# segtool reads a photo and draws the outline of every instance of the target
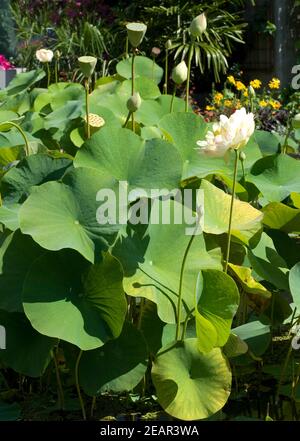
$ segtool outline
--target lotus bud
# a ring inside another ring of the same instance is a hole
[[[130,112],[136,112],[139,108],[142,102],[140,95],[138,92],[136,92],[128,99],[127,104],[127,108],[129,111]]]
[[[54,54],[56,59],[59,59],[61,56],[62,55],[60,51],[58,50],[56,50]]]
[[[244,162],[246,159],[246,155],[242,150],[239,155],[239,158],[241,162]]]
[[[256,97],[256,93],[253,87],[253,86],[250,85],[248,88],[248,93],[251,98],[255,98]]]
[[[146,24],[140,23],[136,23],[132,22],[134,23],[129,23],[126,25],[129,42],[130,42],[133,48],[137,48],[141,43],[145,35],[147,28]]]
[[[206,31],[207,25],[207,21],[205,13],[202,13],[193,19],[190,25],[190,28],[189,28],[191,35],[195,37],[199,36]]]
[[[161,51],[158,47],[153,47],[151,51],[152,58],[153,57],[155,58],[160,55]]]
[[[299,113],[295,115],[293,119],[292,124],[294,129],[300,129],[300,113]]]
[[[86,78],[90,78],[92,75],[95,69],[97,62],[97,58],[89,56],[83,56],[78,58],[80,69],[82,73]]]
[[[172,79],[178,86],[187,80],[188,73],[188,69],[186,65],[185,61],[181,61],[178,65],[173,68],[172,73]]]
[[[172,47],[172,41],[169,39],[168,39],[165,44],[165,48],[166,50],[170,50]]]

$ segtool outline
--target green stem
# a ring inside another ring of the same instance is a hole
[[[90,137],[90,132],[89,115],[89,79],[86,79],[85,82],[85,93],[86,111],[86,134],[88,140]]]
[[[56,60],[55,63],[55,82],[57,85],[58,81],[58,60]]]
[[[240,160],[242,169],[242,173],[243,179],[242,177],[243,183],[244,186],[245,182],[245,171],[244,164],[244,160]]]
[[[182,341],[184,340],[186,333],[188,322],[195,309],[194,307],[192,310],[190,310],[186,317],[185,321],[184,322],[182,331],[181,340]]]
[[[132,112],[130,110],[127,116],[126,120],[123,126],[124,129],[126,127],[129,120],[131,116]]]
[[[170,113],[174,112],[173,111],[174,99],[176,95],[176,85],[174,85],[174,90],[172,96],[170,107]]]
[[[51,86],[50,85],[51,79],[50,67],[48,62],[46,63],[47,73],[47,87]]]
[[[190,81],[191,67],[191,63],[193,55],[194,47],[194,43],[192,42],[189,49],[188,62],[188,71],[187,76],[186,95],[186,99],[185,108],[185,112],[188,112],[189,100]]]
[[[166,50],[165,67],[165,75],[164,90],[164,94],[167,94],[168,92],[168,52],[169,52],[167,48]]]
[[[286,134],[283,146],[282,147],[282,153],[285,154],[287,149],[288,144],[288,140],[292,130],[292,125],[291,118],[289,118],[288,123],[287,133]]]
[[[154,81],[154,71],[155,61],[155,57],[153,57],[152,60],[152,81]]]
[[[234,150],[235,154],[234,172],[233,183],[232,192],[230,210],[229,222],[228,231],[227,247],[226,251],[225,272],[227,274],[229,258],[231,241],[231,233],[232,221],[234,204],[235,194],[235,190],[237,177],[238,163],[238,150],[236,149]]]
[[[132,83],[131,94],[133,97],[135,90],[135,56],[136,50],[137,49],[133,48],[132,63],[132,73],[131,71]],[[132,121],[132,131],[135,132],[135,120],[134,113],[133,111],[131,115]]]
[[[75,380],[76,388],[80,404],[81,407],[83,420],[86,420],[86,413],[84,404],[80,389],[79,380],[79,365],[83,352],[81,349],[80,351],[76,361],[75,370]]]
[[[59,368],[56,356],[55,350],[52,350],[51,353],[54,363],[55,367],[56,378],[57,382],[58,390],[58,394],[59,408],[62,410],[64,410],[64,394],[61,381],[59,370]]]
[[[29,148],[29,144],[26,136],[25,133],[19,125],[13,122],[10,121],[6,122],[0,123],[0,129],[1,127],[1,126],[5,126],[9,125],[16,128],[19,132],[23,138],[24,139],[25,147],[25,155],[28,156],[29,156],[30,152]]]
[[[125,48],[125,57],[126,59],[130,56],[128,54],[129,44],[129,40],[127,35],[126,39]]]
[[[177,313],[176,334],[176,341],[180,340],[179,339],[180,332],[181,316],[182,293],[183,277],[186,261],[188,254],[192,244],[195,237],[195,234],[193,234],[190,239],[184,254],[182,263],[181,268],[179,286],[178,300],[177,307]]]

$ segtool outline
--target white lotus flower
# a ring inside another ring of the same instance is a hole
[[[185,61],[181,61],[178,65],[173,68],[172,73],[172,79],[175,83],[179,85],[186,81],[187,79],[188,73],[188,69],[186,65]]]
[[[49,63],[52,61],[54,54],[52,50],[45,49],[41,49],[36,51],[36,58],[42,63]]]
[[[215,157],[222,157],[230,149],[239,149],[245,146],[248,142],[255,129],[254,117],[253,113],[247,113],[245,108],[242,108],[231,115],[229,119],[226,115],[220,115],[220,121],[213,124],[213,130],[208,132],[205,140],[199,141],[197,143],[199,150],[208,156]]]

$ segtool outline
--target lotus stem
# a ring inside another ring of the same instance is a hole
[[[58,61],[56,58],[55,63],[55,83],[57,86],[58,82]]]
[[[19,125],[13,122],[9,121],[8,122],[4,122],[0,124],[0,128],[5,125],[9,125],[16,128],[19,132],[23,138],[24,139],[25,147],[25,155],[28,156],[29,156],[30,152],[28,140],[25,134],[25,133]]]
[[[170,108],[170,113],[174,112],[173,111],[174,99],[176,95],[176,85],[174,85],[174,88],[171,101]]]
[[[54,362],[56,377],[58,389],[58,396],[59,408],[62,410],[64,410],[64,405],[65,407],[64,400],[64,394],[61,381],[59,370],[59,368],[56,355],[56,351],[52,349],[51,354]]]
[[[227,273],[228,269],[228,265],[230,252],[231,240],[231,235],[232,221],[234,204],[237,175],[238,165],[238,157],[239,157],[238,153],[238,149],[234,149],[235,154],[234,171],[233,183],[231,200],[230,211],[229,219],[228,234],[227,243],[226,254],[225,269],[225,273]]]
[[[86,134],[88,140],[90,137],[90,132],[89,115],[89,79],[86,79],[85,82],[85,94],[86,112]]]
[[[135,58],[136,50],[137,49],[133,48],[132,61],[132,81],[131,96],[133,96],[135,91]],[[134,113],[133,111],[131,115],[132,121],[132,131],[135,132],[135,118]]]
[[[194,47],[194,42],[192,42],[189,49],[188,62],[188,72],[187,76],[186,95],[186,99],[185,108],[185,112],[188,112],[189,102],[190,81],[191,67],[191,63],[193,55]]]
[[[125,58],[128,59],[129,55],[128,56],[129,42],[128,36],[126,37],[125,50]]]
[[[188,254],[193,242],[194,238],[195,238],[195,234],[193,234],[190,239],[189,241],[183,257],[180,274],[179,289],[178,297],[177,310],[177,315],[176,332],[176,336],[175,338],[177,342],[179,339],[180,334],[181,314],[182,296],[182,292],[183,278],[185,266]]]
[[[80,362],[83,352],[81,349],[80,351],[76,361],[75,370],[75,380],[76,388],[80,404],[81,407],[83,420],[86,420],[86,413],[84,404],[80,388],[79,381],[79,366]]]
[[[124,129],[127,125],[128,123],[128,122],[130,119],[132,113],[133,112],[129,111],[125,122],[123,126]]]
[[[49,63],[47,61],[46,65],[47,73],[47,87],[51,86],[50,85],[51,79],[51,75]]]
[[[169,51],[166,47],[166,51],[165,66],[165,80],[163,90],[164,88],[164,94],[167,94],[168,92],[168,53]]]

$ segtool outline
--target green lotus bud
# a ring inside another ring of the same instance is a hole
[[[248,88],[248,93],[250,97],[255,98],[256,96],[255,90],[254,90],[253,86],[250,85]]]
[[[86,78],[90,78],[92,75],[95,69],[97,62],[97,58],[90,56],[82,56],[78,58],[80,69],[82,73]]]
[[[147,28],[146,24],[140,23],[136,23],[132,22],[134,23],[129,23],[126,25],[128,37],[129,41],[133,47],[133,48],[137,48],[141,43],[145,35]]]
[[[293,119],[292,124],[294,129],[300,129],[300,113],[299,113],[295,115]]]
[[[165,44],[165,48],[166,50],[170,50],[172,47],[172,41],[169,39],[168,39]]]
[[[131,112],[136,112],[139,108],[141,104],[141,97],[139,93],[137,92],[136,92],[128,99],[127,104],[127,109]]]
[[[193,19],[190,25],[190,28],[189,28],[191,35],[195,37],[200,36],[201,36],[202,33],[206,31],[207,26],[207,22],[206,15],[203,13]]]
[[[239,155],[239,158],[241,162],[244,162],[246,159],[246,155],[242,150]]]
[[[60,51],[58,50],[56,50],[54,54],[56,59],[59,59],[61,56],[62,55]]]
[[[181,61],[178,65],[173,68],[172,73],[172,79],[175,83],[179,85],[186,81],[187,80],[188,70],[187,66],[185,62],[186,61]]]

